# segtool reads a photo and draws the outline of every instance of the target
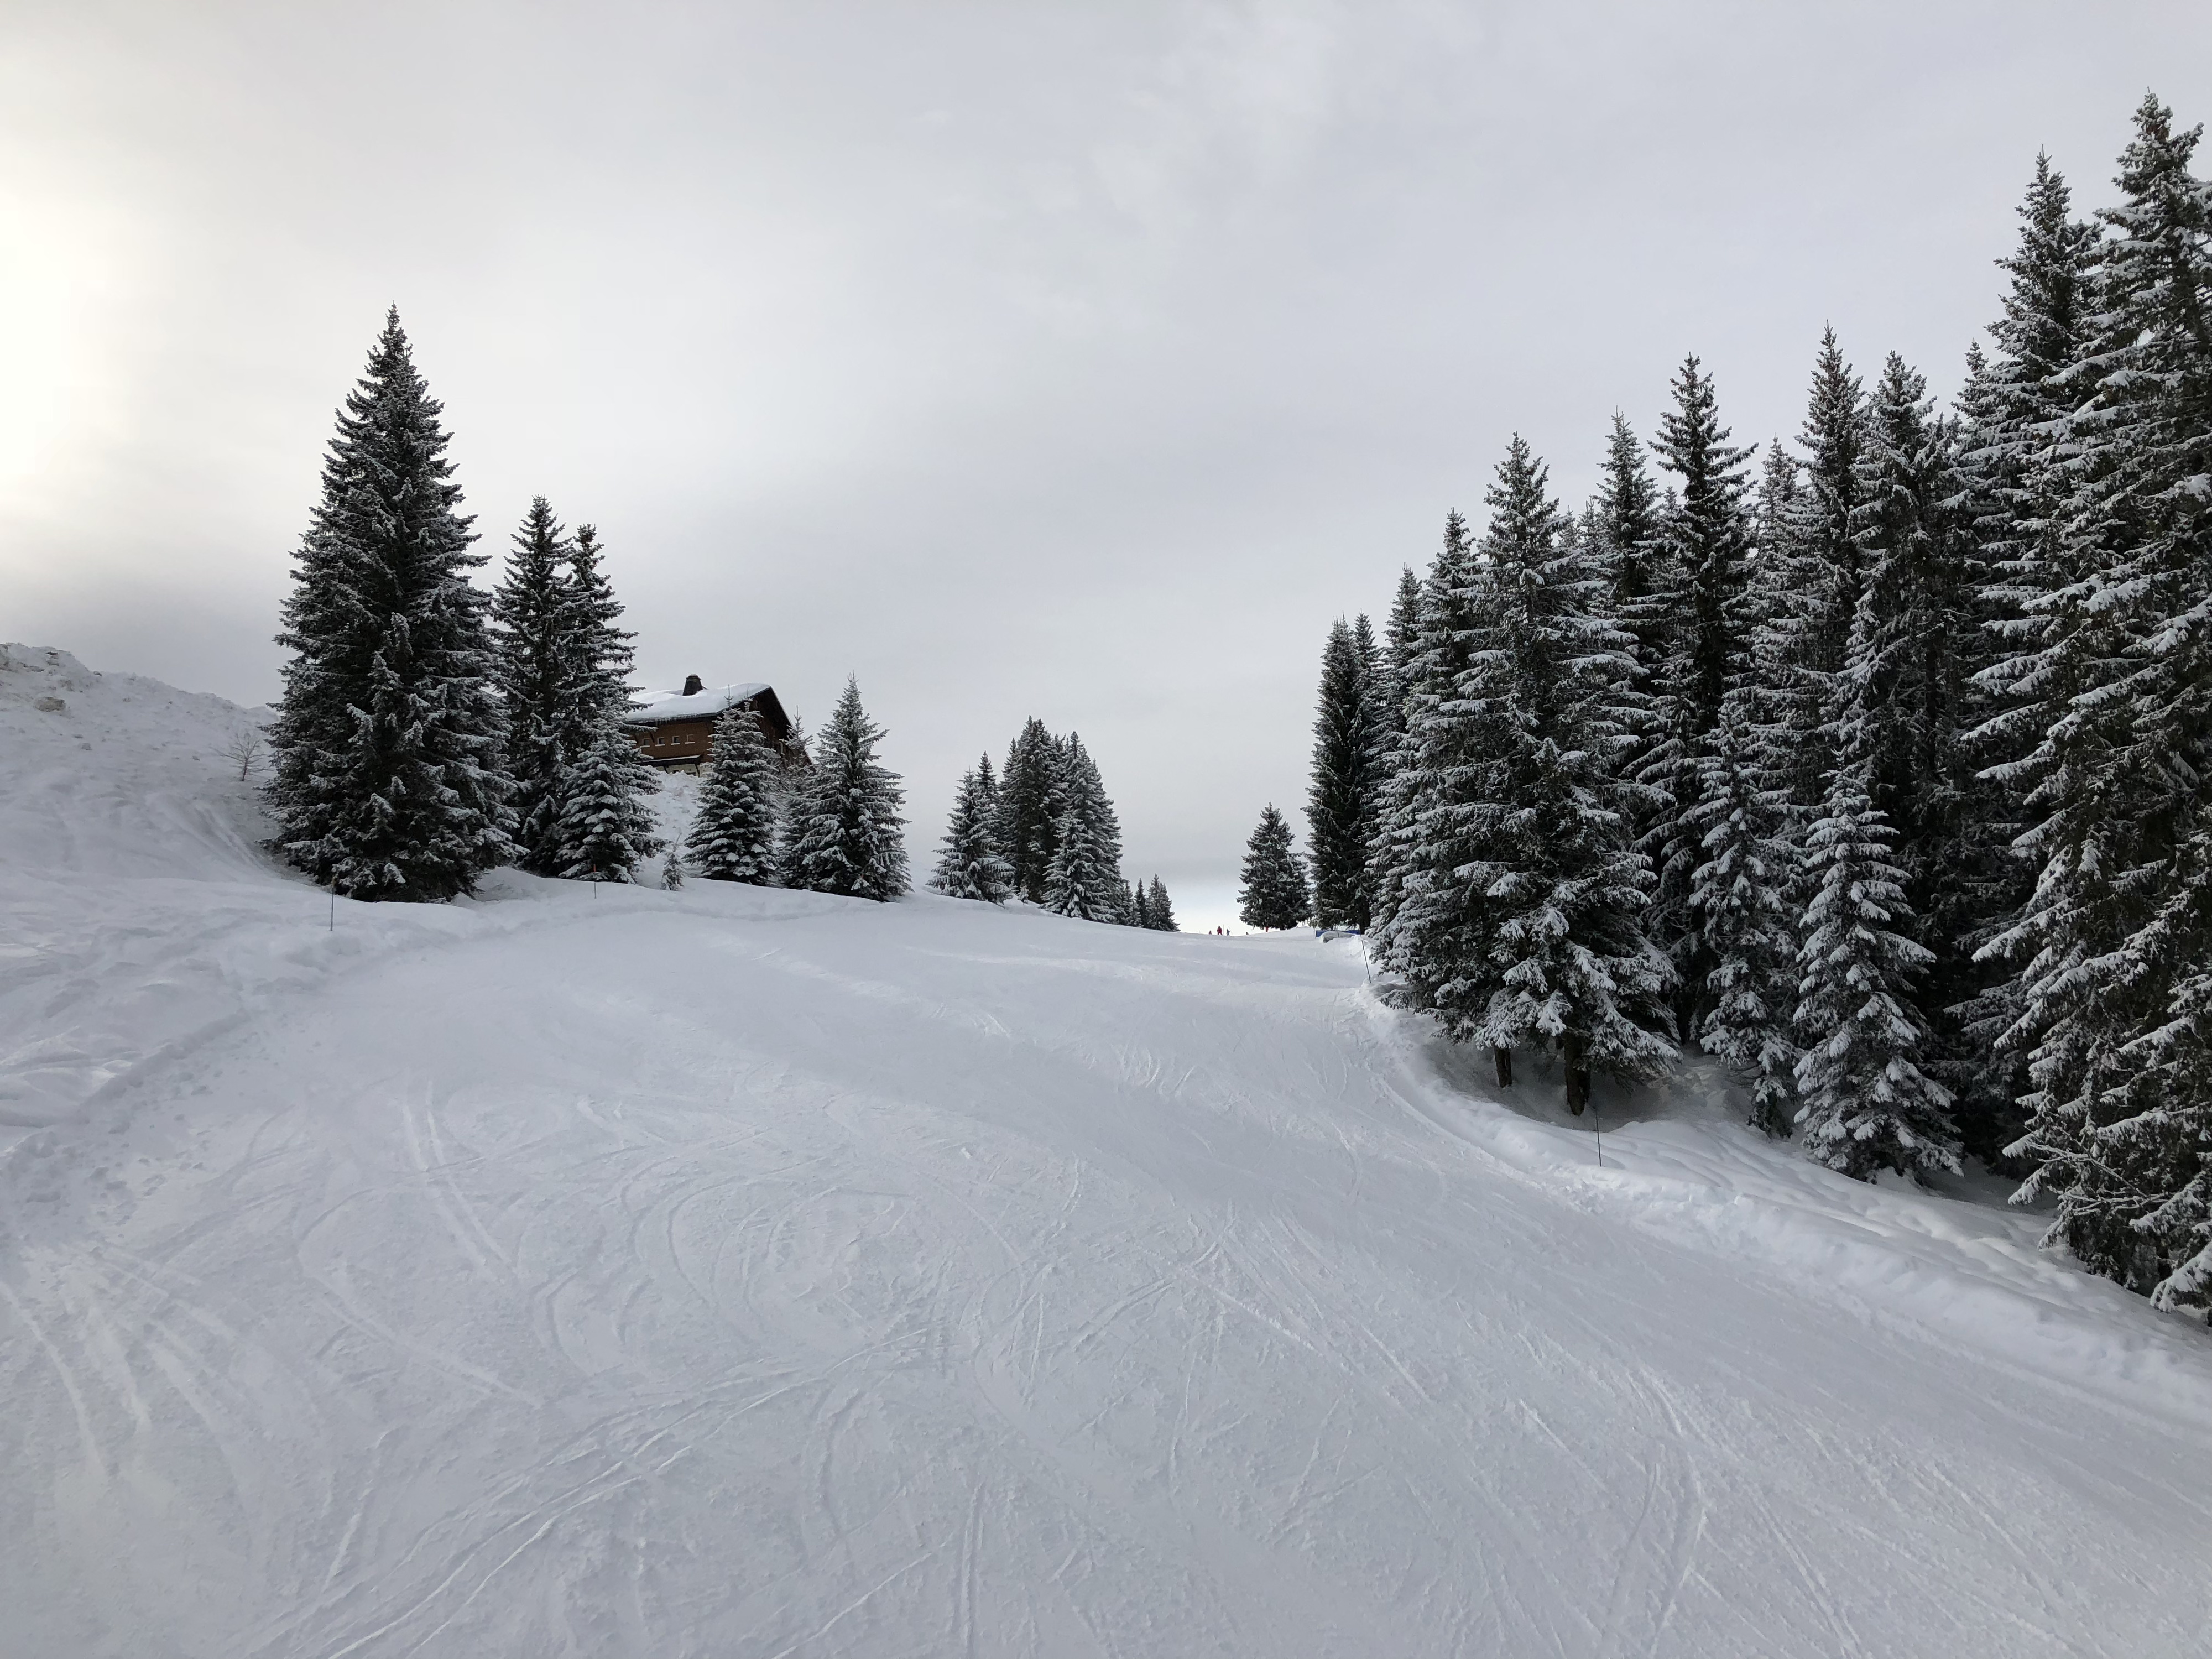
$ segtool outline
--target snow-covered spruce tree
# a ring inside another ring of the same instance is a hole
[[[1762,562],[1771,567],[1762,587],[1775,599],[1760,635],[1762,672],[1771,688],[1770,720],[1794,815],[1807,824],[1822,810],[1835,752],[1827,730],[1845,693],[1837,684],[1863,583],[1854,516],[1862,483],[1859,459],[1866,441],[1866,396],[1830,327],[1825,329],[1816,357],[1805,422],[1796,440],[1807,456],[1798,487],[1762,550]]]
[[[903,792],[897,775],[876,761],[876,747],[885,733],[865,713],[855,678],[850,679],[814,743],[812,769],[796,784],[790,797],[781,865],[785,886],[888,902],[909,890],[908,870],[903,836]]]
[[[1065,804],[1055,830],[1054,851],[1046,874],[1042,902],[1051,912],[1092,921],[1117,922],[1124,921],[1119,822],[1097,769],[1076,733],[1057,744],[1061,770],[1059,789]]]
[[[1376,756],[1369,673],[1351,628],[1340,618],[1331,628],[1325,645],[1316,715],[1308,810],[1315,917],[1323,926],[1366,927],[1369,918],[1365,849],[1376,820]]]
[[[1748,1084],[1752,1096],[1751,1125],[1772,1137],[1789,1134],[1794,1110],[1792,1076],[1800,1053],[1790,1035],[1796,1005],[1796,912],[1790,902],[1794,854],[1787,836],[1787,793],[1764,771],[1760,738],[1753,720],[1753,692],[1741,688],[1725,699],[1721,726],[1701,763],[1701,793],[1692,814],[1705,858],[1694,874],[1691,902],[1713,961],[1694,1035],[1701,1048],[1725,1063]]]
[[[1719,420],[1713,382],[1692,356],[1672,383],[1676,404],[1663,418],[1654,448],[1663,468],[1679,480],[1678,497],[1662,517],[1663,582],[1658,592],[1663,657],[1652,686],[1656,740],[1642,753],[1637,780],[1670,798],[1639,839],[1657,880],[1647,927],[1675,969],[1678,1024],[1687,1024],[1703,996],[1711,962],[1688,901],[1694,872],[1702,860],[1698,831],[1689,815],[1698,796],[1700,760],[1719,721],[1722,700],[1748,668],[1752,618],[1747,600],[1753,529],[1748,508],[1750,448],[1732,447]]]
[[[1393,605],[1387,635],[1376,655],[1376,688],[1370,697],[1377,714],[1374,799],[1365,852],[1364,886],[1370,905],[1366,931],[1370,933],[1395,908],[1397,888],[1391,824],[1396,791],[1394,781],[1403,755],[1411,699],[1411,674],[1419,624],[1422,585],[1410,567],[1404,568]]]
[[[1139,879],[1130,884],[1129,924],[1140,929],[1150,930],[1154,927],[1150,895],[1144,882]]]
[[[995,836],[1000,804],[998,776],[993,767],[988,753],[985,752],[980,757],[975,774],[978,803],[988,825]]]
[[[2073,402],[2056,380],[2083,356],[2100,252],[2096,227],[2074,220],[2064,179],[2041,154],[2021,209],[2019,245],[1999,265],[2010,277],[1999,318],[1987,327],[1992,355],[1970,354],[1970,374],[1961,397],[1960,510],[1970,522],[1984,574],[1982,602],[1990,658],[1975,677],[1984,719],[1966,741],[1982,771],[1977,781],[1980,825],[1988,841],[2016,842],[2033,822],[2024,797],[2034,777],[2031,760],[2066,708],[2069,682],[2046,653],[2075,599],[2074,547],[2063,527],[2068,466],[2057,437]],[[1985,902],[1990,922],[1968,939],[1984,978],[1960,1012],[1960,1047],[1985,1060],[1958,1093],[1965,1147],[1994,1164],[2027,1127],[2016,1103],[2031,1091],[2017,959],[1996,939],[2025,940],[2002,926],[2025,912],[2034,887],[2034,861],[2014,850],[2009,862],[1990,859]]]
[[[1313,908],[1305,872],[1294,848],[1292,830],[1279,811],[1270,803],[1248,842],[1238,897],[1240,919],[1248,926],[1266,930],[1279,930],[1296,927],[1306,920]]]
[[[1370,950],[1376,964],[1401,978],[1410,1006],[1469,1019],[1488,1003],[1487,937],[1482,931],[1479,873],[1471,867],[1474,841],[1498,808],[1470,788],[1475,761],[1495,748],[1492,711],[1463,702],[1457,690],[1475,638],[1475,559],[1465,519],[1455,511],[1447,517],[1443,543],[1424,583],[1404,676],[1406,725],[1388,781],[1370,860],[1373,919]]]
[[[1408,676],[1419,628],[1421,583],[1410,565],[1403,568],[1376,660],[1376,689],[1371,700],[1380,717],[1377,739],[1385,759],[1382,774],[1386,779],[1406,726]]]
[[[1047,875],[1056,847],[1057,821],[1065,806],[1061,777],[1065,758],[1059,741],[1036,717],[1030,717],[1012,744],[999,786],[997,812],[1000,847],[1011,865],[1016,892],[1033,902],[1042,903]]]
[[[577,755],[566,746],[575,738],[574,653],[569,635],[573,614],[568,568],[569,542],[545,497],[535,497],[514,537],[506,570],[491,601],[497,681],[506,722],[505,763],[513,785],[509,805],[515,816],[516,863],[539,875],[558,872],[550,842],[563,788]]]
[[[1626,798],[1610,763],[1639,725],[1633,636],[1610,620],[1606,578],[1565,530],[1542,465],[1516,435],[1486,498],[1492,516],[1481,545],[1478,640],[1458,686],[1459,701],[1492,711],[1493,743],[1471,781],[1480,798],[1495,805],[1473,848],[1484,878],[1471,898],[1486,912],[1492,993],[1476,1019],[1445,1020],[1446,1032],[1506,1051],[1526,1045],[1555,1048],[1563,1059],[1571,1110],[1584,1109],[1593,1068],[1626,1077],[1648,1077],[1674,1055],[1659,1000],[1670,978],[1667,964],[1641,932],[1649,875],[1627,839]]]
[[[1360,892],[1364,908],[1358,924],[1364,930],[1372,921],[1372,894],[1368,884],[1366,856],[1382,822],[1384,787],[1393,764],[1400,732],[1398,718],[1391,713],[1391,702],[1399,697],[1398,678],[1388,648],[1379,638],[1367,613],[1357,613],[1351,625],[1352,645],[1362,678],[1360,704],[1363,714],[1362,747],[1366,781],[1362,805],[1358,842]]]
[[[1994,351],[1970,378],[1961,411],[1968,415],[1961,444],[1962,502],[1990,568],[1990,599],[2002,622],[1996,631],[2008,644],[2033,639],[2028,607],[2045,590],[2042,552],[2061,495],[2053,453],[2059,424],[2075,403],[2057,381],[2083,355],[2100,250],[2095,226],[2073,219],[2069,187],[2041,154],[2021,207],[2020,241],[2013,255],[1996,263],[2010,276],[2000,317],[1985,329]],[[2015,756],[2033,748],[2034,709],[2024,722],[2002,719],[1990,737],[2001,742],[2006,728],[2025,728],[2008,745]],[[2013,674],[1996,665],[1985,678],[1994,685],[2008,684]]]
[[[1815,890],[1806,916],[1796,1024],[1804,1050],[1794,1070],[1802,1103],[1797,1115],[1808,1158],[1861,1180],[1885,1169],[1917,1178],[1932,1169],[1960,1169],[1948,1114],[1949,1092],[1919,1070],[1913,1059],[1927,1034],[1911,1006],[1909,982],[1931,956],[1898,928],[1911,924],[1899,869],[1888,861],[1893,835],[1869,797],[1869,763],[1849,752],[1832,774],[1823,815],[1808,831],[1805,855]]]
[[[1668,546],[1663,535],[1658,493],[1646,465],[1644,447],[1623,416],[1615,412],[1599,483],[1589,515],[1589,550],[1608,585],[1608,608],[1632,637],[1640,689],[1649,690],[1664,660],[1666,620],[1662,599],[1673,586],[1666,565]]]
[[[1802,467],[1777,438],[1770,441],[1762,456],[1756,513],[1756,540],[1762,555],[1778,545],[1799,495]]]
[[[275,848],[319,883],[360,900],[440,901],[471,891],[479,875],[513,855],[493,653],[487,629],[488,597],[470,586],[466,573],[481,564],[445,452],[448,440],[393,309],[342,413],[322,471],[321,496],[299,550],[278,642],[289,649],[279,714],[268,734],[276,764],[268,797],[278,825]]]
[[[1787,655],[1795,645],[1787,564],[1788,526],[1800,495],[1802,467],[1778,439],[1770,440],[1762,455],[1754,516],[1755,551],[1750,574],[1747,605],[1752,663],[1746,682],[1759,687],[1760,709],[1779,712],[1787,708]]]
[[[634,740],[618,726],[610,724],[600,726],[565,778],[549,843],[562,861],[551,873],[572,880],[634,883],[638,862],[662,850],[663,844],[654,833],[654,817],[639,795],[635,774],[638,752]]]
[[[1013,891],[1012,866],[1000,850],[994,818],[995,787],[988,754],[959,781],[931,887],[951,897],[1004,903]]]
[[[779,879],[776,838],[782,789],[781,769],[758,719],[748,709],[732,707],[718,716],[694,817],[685,838],[686,863],[690,871],[708,879],[771,886]]]
[[[1935,417],[1923,378],[1892,353],[1870,400],[1854,516],[1869,629],[1865,659],[1851,665],[1843,688],[1868,723],[1874,803],[1894,830],[1907,896],[1932,959],[1916,988],[1917,1007],[1931,1038],[1920,1063],[1958,1093],[1988,1070],[1986,1054],[1969,1051],[1960,1029],[1960,1012],[1988,981],[1972,953],[2018,895],[2010,879],[2014,860],[2006,846],[2016,830],[2008,803],[1975,775],[1978,766],[1968,736],[1983,717],[1973,678],[1990,660],[1983,568],[1963,510],[1957,423]],[[1994,1151],[1996,1135],[1981,1132],[1976,1143]]]
[[[623,613],[603,566],[604,551],[592,525],[580,525],[568,544],[568,639],[576,691],[571,705],[580,728],[594,731],[611,720],[618,724],[629,710],[631,699],[629,684],[634,664],[633,634],[617,626]]]
[[[2031,1040],[2028,1132],[2008,1150],[2036,1166],[2020,1195],[2055,1197],[2058,1211],[2049,1235],[2091,1267],[2175,1306],[2205,1309],[2208,1140],[2212,1140],[2212,1079],[2195,1060],[2204,963],[2212,957],[2212,802],[2208,802],[2206,732],[2212,727],[2212,516],[2203,512],[2204,477],[2212,474],[2212,191],[2189,171],[2199,131],[2174,132],[2170,111],[2147,96],[2118,179],[2124,200],[2100,216],[2109,228],[2096,305],[2079,360],[2053,379],[2080,404],[2062,424],[2059,466],[2069,484],[2055,559],[2074,579],[2038,602],[2043,632],[2032,673],[2064,696],[2063,711],[2021,769],[2033,781],[2026,805],[2040,818],[2022,842],[2043,864],[2021,926],[1996,943],[2033,951],[2021,979],[2019,1037]]]
[[[2166,1022],[2136,1042],[2136,1055],[2146,1073],[2145,1109],[2112,1122],[2106,1135],[2119,1154],[2115,1161],[2149,1172],[2155,1201],[2130,1220],[2133,1230],[2148,1244],[2155,1278],[2150,1288],[2154,1306],[2212,1321],[2212,1109],[2208,1109],[2206,1077],[2212,1069],[2212,965],[2201,955],[2173,969],[2174,985]],[[2150,930],[2158,944],[2174,938],[2199,946],[2206,924],[2200,895],[2212,881],[2212,838],[2200,830],[2187,850],[2176,927]]]
[[[632,634],[617,627],[623,611],[601,565],[602,551],[593,526],[584,524],[568,544],[561,640],[567,663],[564,717],[557,746],[565,756],[589,757],[588,779],[580,763],[563,782],[552,833],[539,854],[556,873],[606,869],[604,859],[618,845],[634,846],[647,855],[660,847],[652,835],[653,815],[646,799],[659,788],[656,770],[623,725],[631,701],[628,682],[633,661]],[[585,790],[586,799],[571,804],[567,795]],[[592,879],[632,879],[629,873]]]
[[[1144,925],[1154,930],[1171,933],[1179,931],[1169,893],[1160,878],[1156,875],[1150,880],[1146,891],[1146,906],[1147,918]]]
[[[1660,495],[1646,465],[1645,449],[1622,415],[1615,412],[1596,495],[1584,510],[1585,539],[1590,557],[1607,584],[1607,610],[1633,639],[1634,689],[1650,697],[1660,690],[1667,665],[1670,599],[1674,590]],[[1613,761],[1620,776],[1639,777],[1666,734],[1655,706]],[[1631,838],[1638,844],[1674,811],[1673,799],[1661,789],[1649,789],[1629,803]]]

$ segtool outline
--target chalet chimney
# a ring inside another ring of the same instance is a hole
[[[703,690],[703,682],[697,674],[687,675],[682,695],[688,696],[698,694]]]

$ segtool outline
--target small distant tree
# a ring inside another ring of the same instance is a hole
[[[237,766],[240,782],[248,781],[261,765],[264,740],[259,732],[249,727],[241,729],[224,746],[220,752],[222,758]]]
[[[1315,910],[1322,925],[1367,926],[1370,912],[1366,862],[1368,842],[1374,832],[1383,759],[1378,729],[1384,717],[1376,705],[1376,654],[1371,629],[1363,616],[1358,631],[1340,619],[1331,627],[1324,649],[1316,720],[1309,802]]]
[[[903,836],[903,790],[897,775],[875,760],[876,749],[885,732],[866,715],[855,679],[851,678],[814,744],[813,769],[793,792],[782,866],[787,886],[889,902],[908,890],[910,884]]]
[[[1238,896],[1240,918],[1248,926],[1271,931],[1298,926],[1311,912],[1311,901],[1306,875],[1294,848],[1292,832],[1279,811],[1270,803],[1249,841],[1242,872],[1243,881]]]
[[[1003,904],[1012,894],[1012,867],[999,846],[994,811],[996,789],[988,754],[983,755],[977,766],[961,779],[936,868],[929,885],[950,896]]]
[[[775,839],[781,787],[779,764],[755,714],[734,706],[719,716],[696,814],[687,836],[690,864],[705,878],[769,886],[777,884]]]
[[[1151,880],[1146,890],[1146,920],[1143,925],[1155,930],[1172,933],[1179,931],[1168,891],[1156,874]]]

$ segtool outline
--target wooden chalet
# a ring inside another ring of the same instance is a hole
[[[695,771],[711,757],[713,727],[728,708],[742,708],[754,716],[770,744],[787,766],[808,764],[802,748],[793,742],[792,723],[771,686],[763,683],[745,683],[709,688],[693,674],[682,690],[637,693],[624,721],[643,754],[657,766],[672,770]]]

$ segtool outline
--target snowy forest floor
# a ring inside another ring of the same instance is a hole
[[[1844,1182],[1741,1127],[1741,1106],[1709,1072],[1601,1101],[1605,1157],[1540,1074],[1508,1096],[1366,988],[1357,942],[1158,935],[919,896],[893,907],[701,883],[673,895],[494,877],[480,900],[442,907],[337,905],[268,860],[252,791],[219,753],[248,712],[16,646],[0,665],[0,1656],[549,1655],[2200,1655],[2212,1639],[2212,1340],[2033,1247],[2039,1228],[1987,1181],[1941,1194]]]

